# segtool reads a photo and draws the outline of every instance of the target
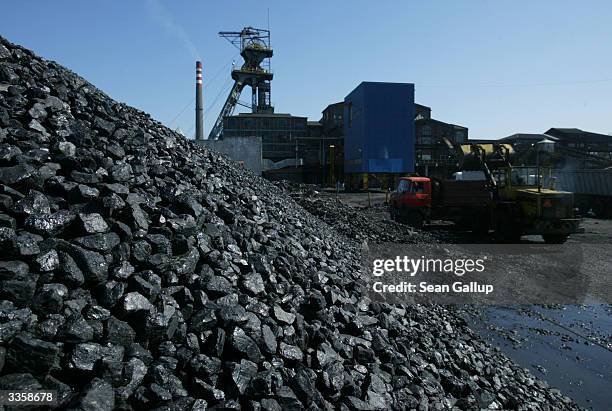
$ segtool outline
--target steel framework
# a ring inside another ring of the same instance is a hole
[[[244,62],[240,68],[232,70],[231,74],[234,84],[221,110],[209,135],[209,139],[219,139],[223,132],[223,121],[224,117],[232,115],[239,100],[241,92],[245,86],[250,86],[252,91],[251,108],[253,113],[270,113],[275,112],[271,103],[271,82],[273,75],[270,69],[270,59],[273,54],[270,44],[270,30],[245,27],[241,32],[219,32],[219,36],[226,39],[239,50]]]

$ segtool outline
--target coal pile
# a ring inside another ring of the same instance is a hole
[[[279,181],[274,184],[290,195],[302,207],[332,227],[338,232],[350,239],[360,242],[369,241],[377,243],[387,242],[413,244],[438,241],[435,237],[422,231],[415,230],[406,225],[398,223],[384,217],[380,209],[360,209],[347,205],[330,195],[322,195],[314,185],[292,183],[287,181]]]
[[[59,395],[58,409],[263,410],[337,409],[346,410],[485,408],[574,408],[573,403],[475,337],[459,318],[442,307],[402,307],[370,302],[361,292],[359,247],[307,212],[277,188],[221,156],[198,147],[141,112],[114,101],[71,71],[0,38],[0,319],[0,389],[55,390]]]

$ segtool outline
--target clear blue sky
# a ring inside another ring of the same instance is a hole
[[[518,132],[543,132],[550,127],[575,127],[602,133],[612,133],[612,1],[519,0],[509,1],[294,1],[167,1],[163,0],[99,1],[21,1],[3,2],[0,34],[48,59],[55,60],[80,74],[116,99],[148,112],[165,124],[193,135],[194,58],[201,55],[205,68],[205,131],[207,135],[227,93],[219,94],[229,85],[231,62],[237,50],[216,34],[222,30],[238,30],[247,25],[266,28],[268,7],[274,49],[272,99],[277,112],[288,112],[318,120],[325,105],[342,99],[361,81],[414,82],[417,102],[433,107],[433,118],[469,127],[471,138],[499,138]],[[241,100],[250,101],[246,92]]]

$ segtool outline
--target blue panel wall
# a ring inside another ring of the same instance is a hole
[[[362,82],[345,98],[344,129],[345,138],[344,147],[345,173],[406,173],[414,171],[414,146],[415,140],[414,117],[414,85],[407,83]]]

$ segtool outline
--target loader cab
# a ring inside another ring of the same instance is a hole
[[[515,167],[510,170],[510,181],[513,186],[528,187],[537,187],[538,183],[538,170],[536,167]],[[542,181],[542,170],[540,170],[540,181]]]
[[[514,200],[519,192],[530,191],[534,190],[538,191],[538,184],[544,189],[551,185],[550,181],[550,170],[544,167],[540,167],[539,171],[540,177],[538,180],[538,167],[518,166],[516,167],[510,167],[494,170],[492,175],[497,185],[501,199],[510,199]]]
[[[512,167],[497,169],[492,172],[492,175],[496,183],[500,187],[537,187],[538,183],[538,169],[535,167]],[[551,172],[544,167],[540,167],[539,174],[540,172],[540,183],[547,181],[545,178]]]

